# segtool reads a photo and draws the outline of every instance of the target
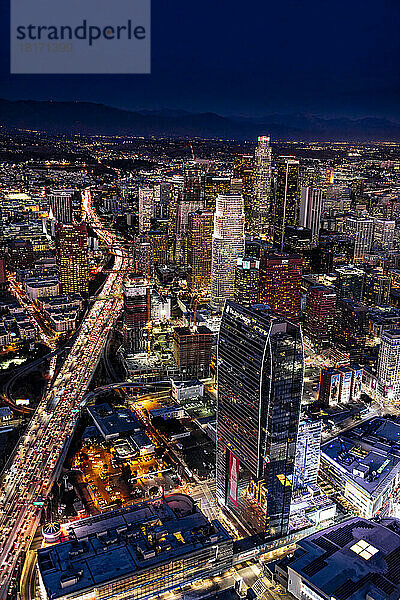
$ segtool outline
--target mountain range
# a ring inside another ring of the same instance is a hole
[[[117,135],[154,137],[188,137],[254,140],[261,134],[270,134],[274,140],[291,141],[346,141],[363,142],[400,141],[400,123],[389,119],[370,117],[352,119],[344,117],[338,118],[324,118],[306,114],[269,115],[262,117],[229,117],[210,112],[200,113],[167,109],[158,111],[154,110],[130,111],[95,103],[66,101],[62,102],[22,100],[14,101],[0,99],[0,125],[9,130],[15,129],[34,130],[57,134]]]

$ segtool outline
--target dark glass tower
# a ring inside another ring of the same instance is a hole
[[[297,225],[299,209],[299,195],[298,191],[299,181],[299,161],[289,158],[282,158],[278,164],[276,185],[274,207],[274,216],[273,220],[274,226],[274,245],[282,252],[284,244],[284,235],[286,226],[292,226]]]
[[[266,306],[258,305],[248,308],[227,300],[223,313],[218,342],[218,409],[217,432],[217,500],[234,514],[250,533],[263,533],[272,538],[284,536],[288,530],[292,485],[303,381],[303,345],[300,327],[272,314]]]

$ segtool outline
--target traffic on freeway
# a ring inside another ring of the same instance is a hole
[[[75,427],[83,395],[95,370],[108,335],[121,309],[122,300],[118,295],[130,259],[117,235],[104,229],[92,206],[90,189],[83,193],[83,206],[87,219],[94,224],[99,235],[113,251],[115,258],[114,269],[109,275],[101,291],[101,300],[96,301],[87,316],[66,360],[52,386],[42,399],[7,469],[3,474],[0,489],[0,599],[6,598],[13,574],[19,555],[27,549],[39,523],[41,509],[55,481],[59,464]]]

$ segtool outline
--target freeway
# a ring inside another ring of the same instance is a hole
[[[0,599],[4,600],[15,582],[12,577],[19,555],[27,549],[39,523],[41,508],[36,505],[43,503],[50,492],[56,478],[60,461],[73,433],[79,413],[80,403],[98,363],[108,335],[121,309],[122,300],[119,294],[130,259],[117,235],[104,229],[92,206],[90,190],[83,192],[83,207],[87,217],[96,224],[99,235],[108,246],[113,248],[115,256],[114,271],[109,274],[101,292],[103,299],[96,301],[84,321],[67,358],[50,388],[41,401],[3,477],[0,488]]]

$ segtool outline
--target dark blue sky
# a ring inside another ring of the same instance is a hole
[[[398,0],[271,0],[239,2],[235,0],[152,0],[152,74],[124,76],[9,76],[8,31],[3,32],[0,68],[0,96],[11,99],[88,100],[125,108],[176,108],[197,111],[213,111],[226,114],[262,115],[272,113],[300,112],[331,116],[336,115],[358,116],[369,115],[400,118],[400,8]],[[3,30],[9,19],[1,19]]]

